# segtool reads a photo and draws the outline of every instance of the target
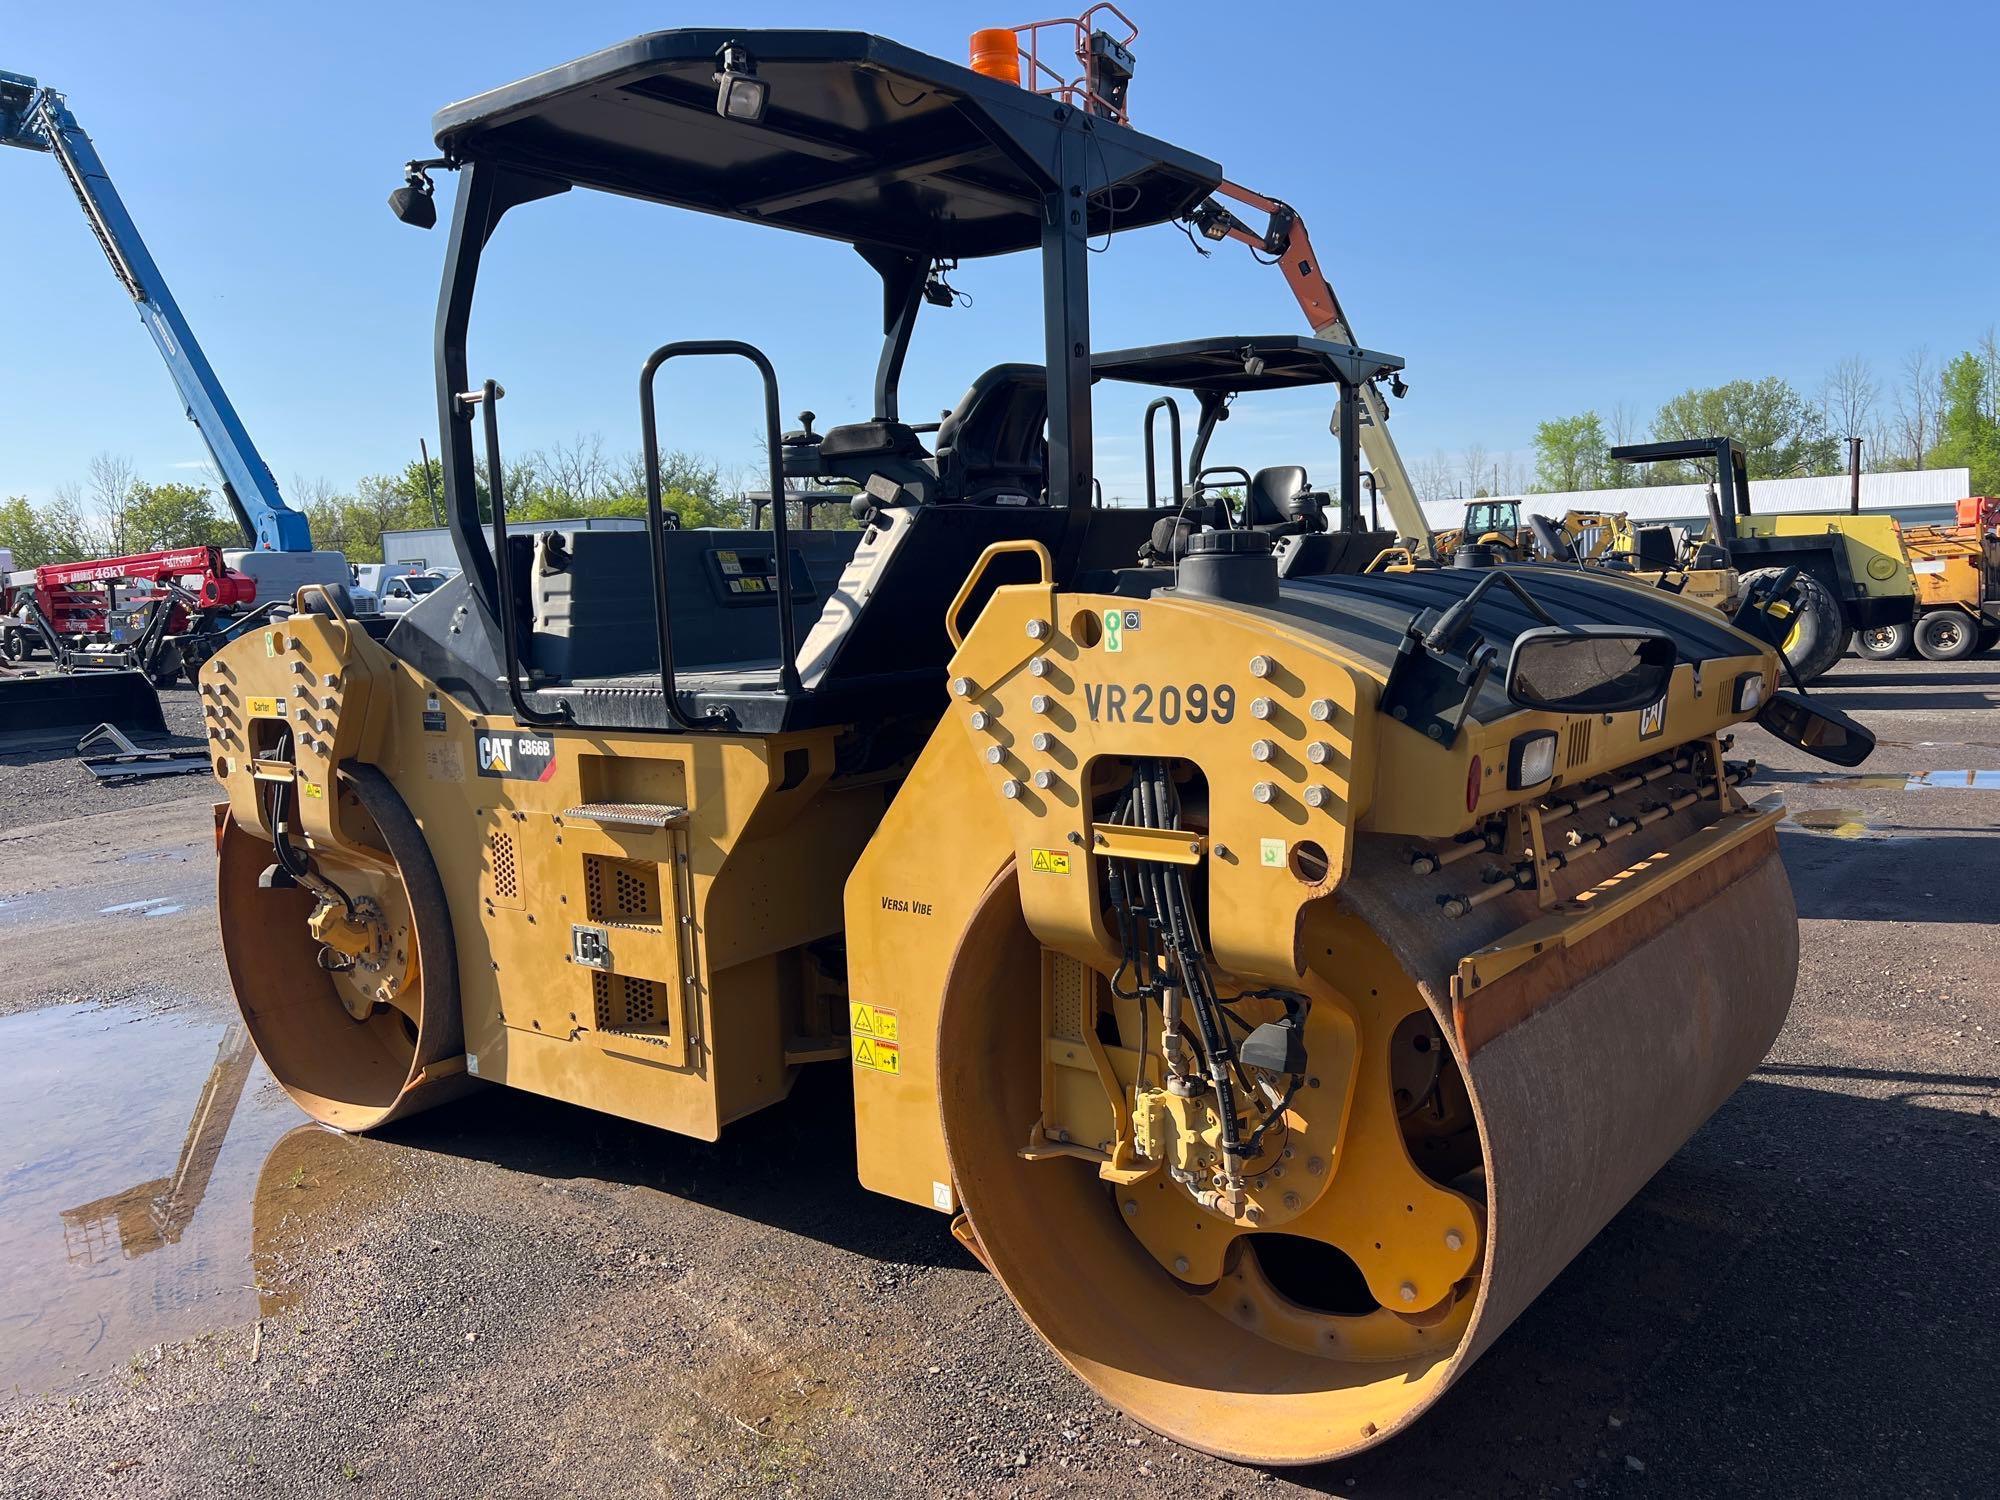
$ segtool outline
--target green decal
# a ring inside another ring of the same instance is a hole
[[[1122,651],[1123,612],[1117,609],[1107,609],[1102,616],[1105,630],[1105,649],[1109,652],[1116,653]]]

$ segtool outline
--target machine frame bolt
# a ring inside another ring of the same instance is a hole
[[[1325,765],[1332,761],[1335,752],[1332,745],[1326,741],[1318,740],[1311,743],[1308,748],[1308,760],[1315,765]]]
[[[1464,1243],[1463,1235],[1456,1229],[1446,1230],[1444,1237],[1444,1243],[1447,1250],[1455,1252],[1461,1249]]]
[[[1021,782],[1015,779],[1009,778],[1001,785],[1001,795],[1008,800],[1018,800],[1021,796],[1024,789]]]
[[[1270,781],[1260,781],[1253,786],[1252,793],[1253,800],[1261,804],[1268,804],[1274,801],[1276,796],[1276,786]]]
[[[969,677],[957,676],[952,679],[950,686],[953,696],[964,697],[970,696],[973,691],[973,683]]]
[[[1040,694],[1031,695],[1030,704],[1031,711],[1037,714],[1048,714],[1053,700],[1048,695]]]
[[[1030,619],[1026,625],[1026,633],[1029,638],[1038,641],[1048,638],[1050,631],[1049,622],[1039,619]]]
[[[1276,753],[1276,746],[1274,742],[1268,739],[1260,739],[1253,742],[1251,752],[1253,759],[1260,762],[1269,762]]]
[[[998,765],[1004,762],[1007,752],[1003,746],[995,745],[989,747],[985,752],[985,759],[990,764]]]
[[[1414,1303],[1417,1297],[1417,1290],[1414,1284],[1409,1282],[1403,1282],[1399,1288],[1399,1296],[1405,1303]]]
[[[1283,1203],[1286,1210],[1296,1211],[1300,1208],[1302,1201],[1298,1193],[1294,1192],[1286,1192],[1283,1197]]]
[[[1260,654],[1252,657],[1249,664],[1249,669],[1253,677],[1261,679],[1270,677],[1274,669],[1274,663],[1269,656]]]
[[[1308,806],[1316,809],[1328,805],[1333,799],[1331,791],[1326,787],[1319,785],[1309,786],[1304,794],[1304,800]]]
[[[974,710],[969,717],[969,721],[973,729],[982,731],[988,729],[993,721],[991,715],[984,710]]]
[[[1268,720],[1274,712],[1274,703],[1268,698],[1260,697],[1253,700],[1251,707],[1252,717],[1259,720]]]
[[[1047,677],[1053,668],[1047,658],[1038,656],[1029,662],[1029,671],[1032,676],[1039,678]]]
[[[1187,1275],[1190,1269],[1189,1259],[1183,1256],[1175,1259],[1173,1266],[1175,1273],[1181,1275]]]
[[[1053,785],[1056,779],[1054,773],[1046,769],[1040,769],[1033,773],[1032,779],[1034,786],[1038,789],[1047,789]]]
[[[1322,697],[1314,699],[1310,705],[1309,710],[1312,719],[1319,722],[1329,722],[1333,715],[1334,705],[1331,699]]]
[[[1038,731],[1031,736],[1031,745],[1037,752],[1046,752],[1052,749],[1055,744],[1054,736],[1046,731]]]

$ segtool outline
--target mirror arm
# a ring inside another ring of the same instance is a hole
[[[1448,608],[1425,635],[1424,644],[1434,651],[1449,650],[1478,601],[1491,589],[1503,583],[1515,593],[1530,613],[1545,625],[1561,630],[1568,630],[1532,597],[1521,583],[1503,570],[1494,569],[1462,599]]]

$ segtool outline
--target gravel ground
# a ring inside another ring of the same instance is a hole
[[[1794,1009],[1770,1059],[1410,1434],[1362,1458],[1316,1471],[1269,1473],[1201,1458],[1145,1432],[1096,1401],[1027,1331],[995,1284],[955,1247],[940,1216],[871,1197],[853,1182],[846,1074],[816,1069],[792,1099],[706,1146],[525,1096],[489,1093],[367,1141],[302,1127],[281,1138],[263,1167],[250,1276],[271,1294],[261,1320],[223,1321],[200,1338],[103,1353],[103,1370],[55,1391],[0,1397],[0,1492],[23,1497],[124,1495],[1077,1496],[1423,1495],[1991,1493],[1990,1396],[1982,1338],[2000,1323],[2000,995],[1992,942],[2000,875],[2000,792],[1886,786],[1779,750],[1753,730],[1740,743],[1809,823],[1784,830],[1806,949]],[[1883,738],[1866,774],[2000,768],[2000,663],[1848,663],[1823,688]],[[96,901],[107,873],[133,864],[172,903],[201,870],[208,784],[199,794],[155,786],[147,813],[57,829],[98,863],[63,877]],[[15,987],[43,994],[148,991],[159,967],[150,950],[103,942],[45,963],[70,890],[59,879],[38,892],[40,944],[7,943]],[[193,898],[147,930],[170,953],[187,1013],[220,1018],[230,1005],[204,911]],[[104,793],[64,787],[22,821],[57,825]]]
[[[148,782],[102,785],[74,754],[31,753],[0,756],[0,831],[32,824],[50,824],[95,813],[148,806],[167,798],[190,795],[190,787],[213,801],[214,781],[200,772]],[[202,740],[199,700],[195,689],[183,682],[159,693],[170,737],[146,739],[144,749],[197,745]]]

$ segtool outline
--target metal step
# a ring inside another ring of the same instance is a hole
[[[561,816],[565,819],[593,822],[601,826],[655,829],[677,828],[685,825],[689,811],[686,807],[670,804],[623,802],[593,802],[566,808]]]

